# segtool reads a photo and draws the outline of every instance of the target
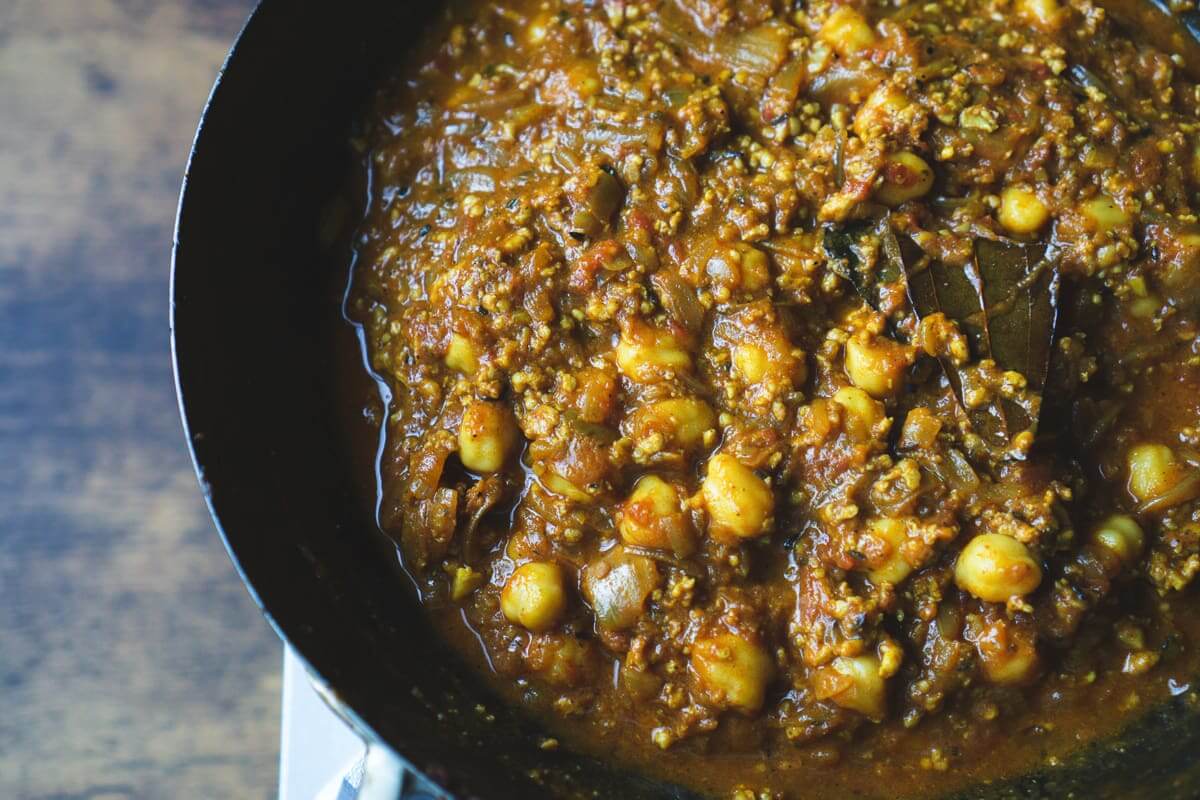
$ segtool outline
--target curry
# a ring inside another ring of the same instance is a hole
[[[1191,695],[1200,619],[1188,588],[1200,567],[1200,222],[1200,90],[1174,40],[1088,0],[951,0],[931,3],[734,0],[502,0],[454,4],[420,53],[379,92],[353,141],[368,199],[357,233],[348,314],[361,325],[370,369],[387,384],[390,402],[361,398],[381,434],[379,523],[396,542],[431,619],[502,694],[545,719],[547,748],[569,745],[721,797],[929,796],[1057,763],[1081,743],[1109,734],[1167,695]]]

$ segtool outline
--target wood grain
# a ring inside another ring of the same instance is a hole
[[[272,797],[277,777],[280,646],[235,575],[201,501],[178,421],[169,362],[167,317],[170,244],[179,183],[196,121],[223,56],[253,3],[249,0],[6,0],[0,4],[0,700],[0,798],[177,798]]]

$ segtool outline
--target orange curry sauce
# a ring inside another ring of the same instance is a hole
[[[359,398],[383,433],[380,527],[396,540],[432,620],[503,695],[543,716],[549,737],[721,797],[928,796],[1056,763],[1079,744],[1111,733],[1166,695],[1190,693],[1200,618],[1186,589],[1200,566],[1200,370],[1198,366],[1200,95],[1171,39],[1121,24],[1092,0],[956,0],[934,3],[725,0],[503,0],[454,4],[411,65],[381,88],[354,141],[370,198],[354,239],[356,265],[346,310],[363,328],[371,368],[391,387],[392,404]]]

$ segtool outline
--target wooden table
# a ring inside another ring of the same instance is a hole
[[[252,0],[3,0],[0,4],[0,700],[0,798],[215,798],[272,797],[277,779],[280,646],[239,582],[201,501],[178,421],[168,350],[168,270],[178,188],[196,121],[222,58],[250,8]]]

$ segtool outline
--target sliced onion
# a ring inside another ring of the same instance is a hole
[[[626,552],[623,548],[618,547],[585,567],[582,582],[583,594],[591,606],[599,625],[610,630],[621,630],[635,625],[642,614],[646,599],[659,584],[660,578],[657,567],[652,559]]]
[[[954,488],[967,491],[977,488],[979,484],[979,479],[977,474],[963,454],[954,449],[949,449],[946,460],[948,467],[945,474],[946,479]]]
[[[725,59],[725,63],[734,71],[741,70],[763,78],[770,76],[782,65],[788,54],[788,49],[791,33],[787,26],[774,22],[769,22],[744,32],[735,38],[729,45],[721,48],[721,54]]]
[[[689,332],[694,334],[699,333],[704,323],[705,310],[698,300],[695,289],[689,286],[673,271],[660,270],[651,276],[651,281],[660,303],[674,321],[680,324]]]
[[[1136,510],[1136,514],[1155,514],[1200,497],[1200,471],[1194,469],[1169,489],[1161,494],[1141,504]]]

